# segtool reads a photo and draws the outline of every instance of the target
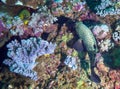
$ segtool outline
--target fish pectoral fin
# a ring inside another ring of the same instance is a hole
[[[73,45],[73,47],[76,51],[81,52],[85,51],[84,50],[83,45],[83,43],[81,39],[78,39]]]

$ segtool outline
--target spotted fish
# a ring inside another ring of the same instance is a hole
[[[80,39],[82,39],[82,40],[87,52],[88,52],[90,59],[90,61],[91,65],[90,63],[91,67],[91,80],[95,81],[95,82],[99,83],[100,81],[99,77],[95,74],[94,70],[95,64],[95,56],[98,51],[97,43],[95,38],[93,34],[89,28],[85,25],[84,26],[83,22],[79,21],[80,22],[76,22],[75,27],[77,33]]]
[[[80,22],[76,22],[76,31],[78,35],[80,38],[81,39],[83,40],[83,44],[85,45],[87,51],[90,52],[97,52],[98,50],[96,40],[93,34],[90,29],[81,22],[79,21]]]

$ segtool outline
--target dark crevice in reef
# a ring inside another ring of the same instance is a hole
[[[7,49],[5,44],[4,46],[0,48],[0,65],[2,65],[3,60],[6,58],[7,54]]]
[[[85,0],[87,4],[91,11],[96,12],[95,7],[98,5],[100,5],[101,1],[102,0]]]
[[[49,33],[42,33],[41,38],[45,40],[47,40]]]

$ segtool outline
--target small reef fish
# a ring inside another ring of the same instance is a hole
[[[95,38],[93,34],[89,28],[85,25],[84,26],[83,22],[79,21],[77,23],[76,21],[75,28],[77,33],[80,39],[82,40],[87,52],[88,52],[90,59],[91,70],[91,74],[90,79],[97,83],[101,82],[100,81],[99,77],[95,74],[94,70],[95,64],[95,56],[98,51],[97,43]]]

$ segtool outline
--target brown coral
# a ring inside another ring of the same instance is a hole
[[[47,54],[49,55],[45,54],[47,55],[42,56],[37,59],[37,62],[39,62],[35,69],[38,73],[39,79],[40,81],[44,81],[50,78],[51,78],[55,77],[56,73],[58,69],[56,68],[59,66],[60,62],[59,58],[60,59],[59,55],[51,55]]]
[[[12,6],[16,5],[20,5],[30,7],[34,9],[37,9],[39,5],[46,3],[45,2],[45,0],[6,0],[6,2],[3,2],[6,4],[11,6],[12,4]]]

